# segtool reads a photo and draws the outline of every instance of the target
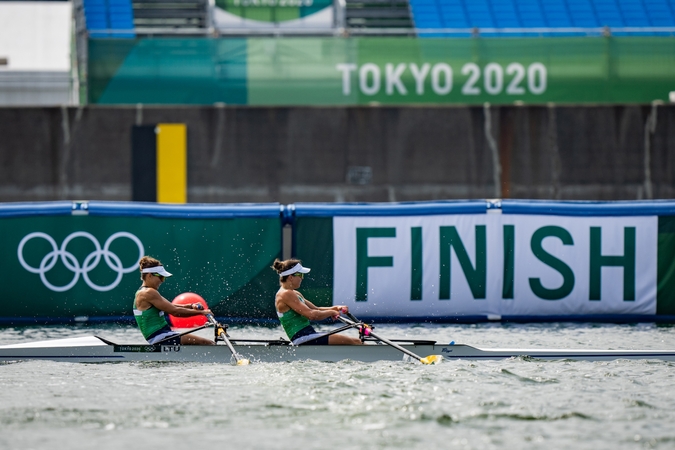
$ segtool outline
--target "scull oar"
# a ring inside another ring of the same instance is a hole
[[[443,358],[442,355],[430,355],[423,358],[395,343],[387,339],[383,338],[372,332],[372,328],[368,327],[367,335],[371,336],[417,360],[424,364],[428,365],[440,362]],[[357,325],[362,322],[358,321],[353,315],[346,313],[351,320],[350,320],[338,315],[338,319],[344,323],[350,325]],[[365,323],[363,326],[367,326]]]
[[[172,335],[154,343],[154,345],[161,344],[161,343],[174,338],[179,337],[179,338],[185,335],[190,334],[203,329],[213,326],[213,324],[209,322],[207,322],[207,323],[201,326],[188,330],[177,335]]]
[[[212,323],[216,328],[216,335],[222,338],[228,347],[232,354],[236,360],[236,365],[246,365],[251,364],[249,360],[242,357],[238,354],[229,340],[223,326],[215,320],[215,318],[211,315],[206,316],[211,324]]]
[[[352,328],[354,328],[359,325],[357,324],[353,325],[346,325],[336,329],[329,331],[331,332],[322,333],[318,333],[317,335],[298,344],[296,345],[305,345],[315,340],[345,331]]]

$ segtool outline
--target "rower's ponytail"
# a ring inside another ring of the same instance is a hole
[[[274,270],[279,274],[293,267],[302,261],[298,259],[290,259],[282,261],[277,258],[273,263],[274,264],[270,267]],[[282,282],[287,280],[288,276],[279,277],[281,282]]]
[[[144,256],[140,259],[139,264],[141,272],[144,268],[151,267],[162,266],[161,262],[157,259],[149,256]]]

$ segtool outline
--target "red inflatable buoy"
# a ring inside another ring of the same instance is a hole
[[[198,327],[205,324],[208,321],[205,315],[199,315],[187,317],[178,317],[170,315],[170,320],[173,328],[191,328]],[[189,293],[183,293],[177,296],[172,302],[173,304],[186,305],[196,303],[200,303],[204,309],[208,309],[208,306],[205,300],[197,294],[188,292]]]

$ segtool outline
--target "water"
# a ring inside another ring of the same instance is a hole
[[[272,449],[320,449],[327,448],[378,449],[387,448],[444,449],[604,449],[675,448],[675,364],[668,362],[623,360],[608,362],[539,361],[520,358],[500,361],[448,361],[432,366],[401,362],[362,363],[347,361],[338,363],[300,362],[235,366],[224,364],[166,364],[148,363],[80,364],[39,361],[0,364],[0,449],[36,449],[40,448],[97,449],[141,448],[154,449],[201,447]],[[481,325],[383,325],[376,328],[382,336],[432,338],[444,343],[452,340],[482,347],[594,348],[617,349],[675,349],[675,326],[554,324],[522,325],[485,324]],[[120,342],[138,342],[141,336],[133,326],[0,328],[0,344],[93,334]],[[230,335],[273,339],[283,335],[280,328],[242,326],[230,328]]]

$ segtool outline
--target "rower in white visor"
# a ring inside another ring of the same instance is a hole
[[[277,314],[284,329],[290,340],[297,345],[304,343],[308,345],[362,345],[361,339],[340,334],[317,333],[309,321],[318,321],[330,318],[336,319],[342,312],[348,312],[348,308],[345,304],[328,307],[318,307],[304,297],[298,290],[305,275],[309,273],[311,269],[303,266],[299,259],[290,259],[283,261],[276,259],[272,267],[279,275],[280,287],[275,296],[275,306]]]

